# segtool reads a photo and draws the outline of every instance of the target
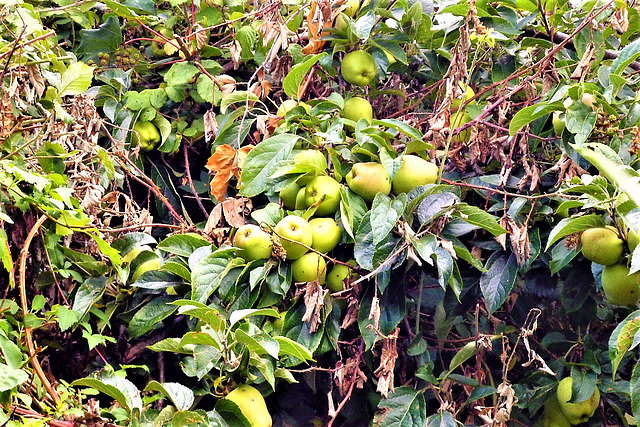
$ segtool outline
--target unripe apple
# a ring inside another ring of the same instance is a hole
[[[375,61],[372,55],[365,51],[361,50],[356,50],[345,55],[341,64],[341,73],[344,80],[355,85],[361,86],[365,86],[371,83],[375,78],[377,71]]]
[[[334,179],[328,176],[318,176],[308,183],[305,192],[305,202],[307,207],[310,207],[324,198],[324,199],[317,208],[315,212],[317,216],[325,216],[333,214],[337,211],[340,201],[340,193],[341,185]]]
[[[634,232],[630,229],[628,229],[627,238],[627,244],[630,252],[632,253],[640,242],[640,236]]]
[[[571,425],[562,412],[556,395],[554,395],[546,401],[544,406],[543,419],[543,427],[570,427]]]
[[[306,187],[301,187],[296,196],[295,205],[295,209],[298,210],[304,210],[307,208],[306,203]]]
[[[370,202],[375,198],[376,194],[381,193],[388,195],[391,190],[391,180],[383,165],[375,162],[356,163],[345,178],[350,189],[363,198],[365,201]]]
[[[640,271],[629,275],[630,269],[626,264],[615,264],[606,266],[603,269],[601,279],[603,288],[607,301],[615,305],[625,306],[637,304],[640,300]]]
[[[402,165],[395,175],[392,183],[394,193],[398,194],[403,193],[407,193],[414,188],[418,186],[435,183],[438,176],[438,167],[434,164],[414,155],[404,155],[402,159]]]
[[[353,97],[345,101],[343,112],[343,117],[351,120],[357,122],[361,119],[367,120],[367,122],[371,123],[373,116],[373,112],[371,104],[366,99],[359,97]]]
[[[465,89],[463,84],[460,82],[459,86],[462,91],[464,88],[464,102],[465,102],[474,97],[475,93],[472,88],[468,84]],[[451,108],[456,108],[460,107],[463,103],[463,99],[459,98],[454,98],[451,103]],[[472,101],[467,105],[471,105],[476,101]]]
[[[314,252],[309,252],[292,262],[292,273],[294,281],[299,282],[312,282],[317,280],[320,285],[324,284],[326,275],[326,262],[322,256]]]
[[[333,218],[315,218],[309,221],[313,234],[313,241],[312,248],[313,248],[323,253],[327,253],[337,246],[341,239],[341,229]]]
[[[346,279],[348,283],[349,282],[357,278],[358,276],[354,269],[342,264],[335,264],[329,272],[327,276],[327,286],[330,291],[335,293],[344,290],[344,283]],[[357,266],[355,260],[351,260],[347,263],[355,267]]]
[[[552,122],[554,130],[556,136],[561,136],[563,132],[566,127],[566,123],[565,123],[563,113],[559,111],[554,111],[552,117]]]
[[[248,261],[259,259],[267,259],[271,257],[273,245],[270,234],[264,231],[257,225],[247,224],[238,229],[234,237],[233,244],[236,248],[236,255],[241,257]]]
[[[290,99],[286,99],[278,108],[276,114],[278,117],[283,118],[287,115],[286,114],[298,105],[297,101]]]
[[[121,262],[124,263],[131,263],[141,252],[146,251],[152,251],[151,247],[147,245],[140,245],[142,246],[137,246],[132,249],[128,252],[121,258]]]
[[[159,257],[156,257],[143,262],[136,268],[136,269],[131,279],[132,283],[136,282],[143,274],[149,271],[157,270],[161,267],[162,263]]]
[[[620,238],[616,229],[612,227],[596,227],[585,230],[581,235],[582,251],[583,255],[588,259],[596,263],[603,265],[612,265],[617,263],[623,253],[624,247],[624,242]]]
[[[584,401],[580,402],[570,403],[572,395],[572,385],[573,381],[572,377],[566,377],[558,384],[557,395],[557,399],[559,403],[560,409],[570,424],[575,425],[586,422],[590,418],[593,416],[600,402],[600,393],[597,387],[595,389],[591,397]]]
[[[467,113],[463,111],[458,111],[452,115],[450,119],[452,132],[466,124],[472,121],[471,116]],[[470,130],[471,129],[467,128],[452,137],[452,140],[467,143],[465,142],[469,142],[470,136]]]
[[[283,248],[287,252],[286,259],[291,260],[297,259],[304,255],[309,250],[298,243],[311,247],[313,240],[313,233],[310,225],[304,218],[293,215],[288,215],[278,222],[274,230],[281,237],[280,241]]]
[[[280,191],[279,196],[283,203],[283,204],[287,209],[292,210],[296,209],[296,201],[297,195],[301,187],[295,182],[293,182]]]
[[[259,391],[253,387],[248,385],[241,385],[226,395],[225,399],[230,401],[236,404],[242,414],[249,422],[252,427],[272,427],[272,419],[269,413],[264,399]]]

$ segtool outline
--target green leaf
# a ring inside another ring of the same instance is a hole
[[[91,84],[93,77],[93,71],[96,67],[91,67],[82,62],[77,62],[70,65],[62,74],[60,83],[57,87],[60,96],[62,97],[68,95],[79,95],[85,92]]]
[[[232,104],[240,102],[245,103],[248,101],[253,102],[259,101],[259,98],[253,92],[241,91],[235,91],[228,95],[223,98],[220,104],[220,110],[221,114],[225,114],[227,110]]]
[[[489,312],[492,313],[502,306],[514,285],[518,269],[515,254],[507,254],[496,252],[488,259],[486,267],[487,271],[482,273],[480,280],[480,287],[488,306]]]
[[[373,125],[382,125],[400,132],[408,136],[417,141],[422,141],[424,135],[419,130],[414,127],[407,124],[406,123],[396,119],[384,119],[380,120],[373,120]],[[427,147],[423,149],[432,149],[434,148],[432,144],[426,143]]]
[[[459,214],[459,217],[470,224],[475,225],[484,229],[495,236],[498,236],[507,232],[508,231],[499,225],[498,219],[494,216],[475,206],[469,205],[466,203],[459,203],[457,206],[457,210]]]
[[[617,325],[609,340],[609,355],[612,365],[612,376],[614,378],[621,361],[629,350],[638,345],[634,338],[640,328],[640,309],[628,315],[622,322]]]
[[[5,361],[10,368],[17,369],[22,365],[22,352],[20,348],[14,343],[8,339],[0,335],[0,348],[4,357]]]
[[[299,138],[298,136],[289,134],[281,134],[269,138],[263,141],[250,151],[246,158],[242,172],[240,194],[247,197],[253,197],[263,192],[268,188],[269,182],[268,177],[272,175],[280,161],[289,158],[295,144]]]
[[[376,425],[380,427],[405,427],[426,426],[426,406],[423,392],[419,391],[407,386],[397,387],[389,397],[383,399],[379,402],[378,407],[383,410],[383,414]]]
[[[454,356],[451,360],[448,369],[448,373],[450,373],[459,367],[476,353],[476,341],[471,341],[461,348]]]
[[[630,387],[631,407],[633,415],[637,425],[640,425],[640,360],[634,366],[631,377],[630,382]]]
[[[242,259],[235,258],[235,248],[226,248],[228,249],[217,250],[201,260],[193,267],[191,276],[192,294],[193,300],[203,303],[206,302],[209,297],[218,287],[228,272],[235,268],[244,264]]]
[[[76,311],[70,309],[65,306],[60,305],[57,310],[58,322],[61,331],[64,332],[70,328],[80,320],[80,314]]]
[[[267,334],[251,336],[241,329],[237,329],[235,332],[235,337],[236,341],[246,345],[249,350],[260,355],[268,354],[275,359],[278,359],[279,349],[279,343]]]
[[[450,412],[443,410],[436,414],[432,415],[428,418],[426,423],[426,427],[457,427],[457,424],[453,416]]]
[[[278,318],[280,317],[279,312],[273,309],[240,309],[242,310],[237,310],[231,313],[229,317],[230,324],[230,328],[234,326],[238,322],[249,317],[256,316],[270,316]]]
[[[177,308],[176,306],[170,304],[176,297],[165,296],[154,298],[154,299],[137,311],[129,323],[129,333],[132,338],[138,338],[158,326],[161,322],[172,314]]]
[[[530,123],[539,118],[549,114],[555,111],[564,111],[565,108],[561,101],[552,103],[543,102],[538,104],[523,108],[514,115],[509,125],[509,132],[510,136],[513,136],[525,126]]]
[[[80,30],[80,44],[77,50],[78,54],[82,56],[87,56],[91,57],[101,52],[116,52],[119,48],[123,41],[122,32],[118,18],[114,16],[109,16],[107,20],[96,29],[84,29]],[[109,2],[115,5],[119,3],[107,0]]]
[[[130,381],[113,374],[108,376],[104,376],[99,379],[95,378],[84,378],[76,380],[71,384],[74,386],[83,386],[95,389],[115,399],[129,414],[133,408],[142,408],[142,401],[140,397],[139,392],[135,386]]]
[[[160,393],[169,398],[178,410],[185,411],[189,410],[193,404],[195,399],[193,391],[189,388],[181,384],[173,382],[168,382],[161,384],[153,379],[144,389],[146,391],[155,391]]]
[[[11,390],[30,379],[27,373],[20,369],[13,368],[6,364],[0,362],[0,392],[3,392]]]
[[[371,228],[373,235],[373,244],[376,245],[386,239],[389,234],[394,228],[397,222],[403,213],[406,203],[406,194],[397,197],[392,199],[388,196],[382,193],[378,193],[375,198],[372,204],[370,218]]]
[[[189,257],[193,252],[196,249],[203,246],[208,246],[212,244],[203,237],[195,233],[187,233],[185,234],[178,234],[170,236],[159,243],[157,248],[169,253],[184,257]]]
[[[614,74],[622,75],[622,73],[640,54],[640,40],[636,40],[624,47],[620,52],[618,56],[611,65],[611,73]]]
[[[598,227],[602,227],[605,225],[601,215],[595,214],[591,214],[575,218],[564,218],[553,228],[549,235],[548,242],[545,251],[549,249],[554,243],[566,236],[575,233],[591,228]]]
[[[196,66],[191,64],[187,62],[177,62],[179,63],[174,63],[164,76],[165,83],[170,86],[175,86],[184,85],[190,82],[200,71]]]
[[[280,336],[275,336],[274,338],[279,344],[279,356],[292,356],[303,361],[313,361],[313,355],[308,349],[297,342],[290,339],[291,338]]]
[[[222,331],[225,326],[225,322],[217,310],[195,301],[187,300],[179,300],[171,303],[180,307],[179,312],[181,314],[185,314],[200,319],[212,327],[215,331]]]
[[[328,55],[325,53],[320,53],[306,58],[303,62],[293,66],[283,81],[283,88],[285,93],[289,98],[297,100],[299,99],[298,92],[299,88],[308,72],[322,57]]]

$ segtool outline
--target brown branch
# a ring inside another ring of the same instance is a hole
[[[561,197],[565,198],[576,199],[580,197],[578,196],[569,195],[562,193],[554,193],[535,195],[526,195],[518,193],[513,193],[502,190],[495,188],[462,182],[452,181],[442,178],[441,181],[447,184],[451,185],[464,187],[482,190],[503,195],[512,197],[516,197],[523,198],[529,200],[536,200],[541,198],[550,197]]]
[[[24,416],[35,419],[46,420],[47,425],[55,427],[74,427],[78,425],[78,424],[74,422],[58,420],[50,419],[46,416],[38,413],[34,411],[15,405],[11,405],[8,410],[8,411]]]
[[[46,221],[47,217],[42,215],[36,222],[30,230],[25,241],[19,257],[19,286],[21,306],[24,317],[29,313],[26,294],[26,261],[29,251],[30,244],[44,222]],[[37,358],[36,350],[33,341],[31,326],[25,326],[25,338],[27,345],[28,351],[33,368],[45,388],[56,404],[60,404],[61,400],[57,392],[52,386],[45,374]]]
[[[185,163],[185,167],[188,183],[190,188],[192,192],[195,197],[197,203],[201,210],[204,214],[207,219],[209,218],[209,214],[205,208],[200,197],[199,197],[198,193],[195,188],[190,171],[190,167],[188,155],[188,144],[183,142],[183,147]]]

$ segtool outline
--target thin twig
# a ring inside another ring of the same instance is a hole
[[[24,245],[20,253],[19,260],[19,286],[21,306],[24,317],[29,313],[26,294],[26,261],[29,251],[30,244],[42,225],[48,219],[43,214],[36,222],[30,230],[25,240]],[[37,358],[36,351],[33,341],[32,334],[32,328],[29,326],[25,326],[25,338],[31,362],[35,371],[45,388],[56,404],[60,404],[61,400],[57,392],[52,386],[45,374]]]
[[[189,160],[188,151],[188,144],[183,142],[183,148],[185,163],[185,168],[189,186],[193,193],[195,197],[197,203],[201,210],[204,214],[207,219],[210,217],[202,202],[195,187],[191,176]]]

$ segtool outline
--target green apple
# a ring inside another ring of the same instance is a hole
[[[337,211],[340,201],[340,190],[342,186],[334,179],[328,176],[317,176],[307,184],[305,191],[305,202],[307,207],[309,207],[322,200],[323,200],[317,207],[315,214],[319,216],[325,216],[333,214]]]
[[[375,162],[356,163],[345,178],[350,189],[363,198],[365,201],[370,202],[374,199],[376,194],[381,193],[388,195],[391,190],[391,180],[383,165]]]
[[[451,125],[451,132],[462,126],[472,121],[471,115],[463,111],[458,111],[452,115],[450,119]],[[470,136],[470,129],[468,128],[453,136],[451,140],[465,143],[469,142]]]
[[[304,210],[307,208],[306,203],[306,187],[301,187],[296,196],[295,205],[295,209],[298,210]]]
[[[233,246],[236,247],[236,254],[248,261],[260,259],[268,259],[271,257],[273,245],[270,234],[266,232],[256,225],[248,224],[239,228],[236,233],[233,240]]]
[[[122,257],[121,260],[122,263],[131,263],[141,252],[146,251],[152,251],[152,248],[147,245],[140,245],[142,246],[137,246],[133,248]]]
[[[561,136],[566,126],[566,124],[564,119],[564,115],[565,114],[560,111],[554,111],[552,117],[552,123],[554,131],[556,135],[557,136]]]
[[[400,168],[396,173],[392,182],[393,190],[396,194],[407,193],[414,188],[418,186],[435,183],[438,176],[438,168],[435,164],[425,160],[420,157],[413,155],[403,155],[402,164]]]
[[[335,264],[332,268],[327,275],[327,279],[326,281],[328,289],[332,292],[339,292],[344,290],[344,285],[345,279],[348,283],[350,282],[358,277],[358,275],[355,270],[345,265],[341,264]],[[358,266],[357,265],[355,260],[351,260],[347,263],[355,267]]]
[[[373,112],[371,104],[366,99],[359,97],[353,97],[345,101],[343,112],[343,117],[351,120],[357,122],[361,119],[367,120],[367,122],[371,123],[373,116]]]
[[[557,390],[557,398],[561,411],[571,425],[575,425],[586,422],[590,418],[593,416],[600,402],[600,393],[597,387],[595,389],[591,397],[584,401],[580,402],[570,403],[572,395],[572,385],[573,381],[572,377],[567,377],[560,381]]]
[[[133,128],[134,132],[134,140],[140,147],[140,151],[145,152],[151,152],[162,139],[158,130],[153,123],[144,121],[137,121]]]
[[[289,260],[294,260],[299,258],[305,254],[308,250],[307,248],[298,243],[311,247],[313,240],[313,233],[310,225],[304,218],[293,215],[288,215],[278,222],[274,230],[281,237],[280,241],[282,246],[287,253],[286,258]]]
[[[301,187],[295,181],[284,188],[284,189],[280,191],[279,196],[280,200],[282,200],[283,204],[287,209],[291,210],[295,209],[297,195]]]
[[[282,102],[282,103],[278,108],[276,114],[278,117],[283,118],[285,117],[287,113],[297,106],[298,106],[298,102],[294,100],[288,99]]]
[[[345,55],[341,64],[341,73],[344,80],[355,85],[361,86],[365,86],[371,83],[375,77],[377,72],[375,61],[372,55],[365,51],[361,50],[356,50]]]
[[[323,253],[327,253],[337,246],[341,239],[341,229],[333,218],[315,218],[309,221],[313,234],[313,241],[312,248],[313,248]]]
[[[296,182],[300,185],[306,185],[317,176],[322,174],[327,168],[327,161],[325,156],[321,151],[313,149],[306,150],[303,150],[295,154],[294,161],[296,165],[309,166],[313,168],[313,170],[306,173],[300,177]]]
[[[617,263],[623,253],[624,247],[624,243],[617,231],[614,227],[596,227],[585,230],[581,235],[582,251],[583,255],[588,259],[596,263],[603,265],[612,265]]]
[[[640,236],[634,232],[630,229],[628,229],[627,238],[627,244],[630,252],[632,253],[640,242]]]
[[[360,7],[360,0],[346,0],[341,4],[346,5],[346,9],[343,10],[343,13],[352,18],[353,18]]]
[[[554,395],[545,402],[543,416],[543,427],[570,427],[571,425],[567,419],[562,412],[557,397]]]
[[[606,299],[612,304],[621,306],[636,305],[640,300],[640,271],[629,275],[630,269],[626,264],[615,264],[606,266],[603,269],[601,278],[602,284]]]
[[[294,281],[299,282],[310,282],[317,281],[320,285],[324,284],[326,275],[326,262],[322,256],[314,252],[309,252],[292,262],[291,266],[292,268],[292,273]]]
[[[259,391],[253,387],[248,385],[241,385],[226,395],[225,399],[230,401],[236,404],[242,414],[249,422],[252,427],[272,427],[272,420],[263,397]]]

